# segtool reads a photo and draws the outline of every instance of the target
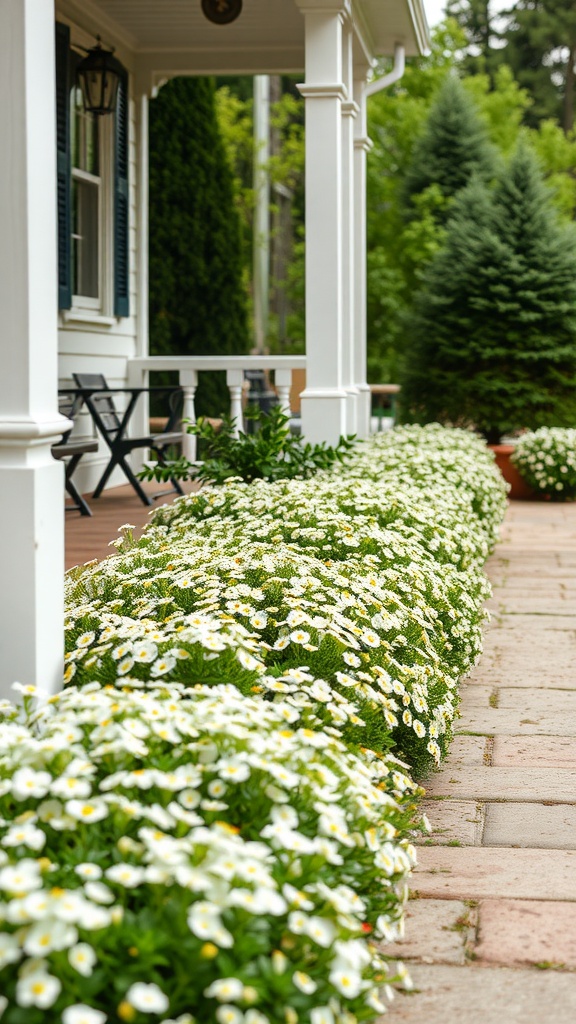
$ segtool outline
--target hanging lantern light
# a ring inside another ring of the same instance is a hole
[[[88,50],[86,57],[81,60],[77,67],[77,77],[81,88],[85,110],[96,115],[112,114],[115,110],[119,83],[124,73],[123,65],[114,57],[113,52],[106,50],[102,47],[99,36],[96,46]]]
[[[206,18],[212,22],[219,25],[227,25],[237,19],[241,12],[243,4],[242,0],[201,0],[201,8]]]

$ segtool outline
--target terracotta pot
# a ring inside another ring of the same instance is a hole
[[[514,464],[510,461],[510,457],[515,449],[514,445],[506,444],[488,445],[495,455],[496,463],[505,480],[510,484],[510,489],[508,497],[513,500],[534,500],[537,496],[535,492],[525,481],[522,477]]]

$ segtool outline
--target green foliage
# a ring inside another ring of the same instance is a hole
[[[414,199],[431,187],[436,187],[447,204],[436,207],[436,219],[441,223],[445,223],[450,211],[450,200],[469,183],[473,175],[487,182],[493,177],[496,167],[496,153],[488,138],[488,133],[478,114],[476,106],[457,77],[451,74],[446,78],[430,111],[422,133],[417,140],[404,179],[403,189],[409,217],[416,216],[418,211],[414,207]]]
[[[231,478],[239,478],[248,482],[256,479],[277,480],[309,477],[322,470],[344,462],[354,443],[353,437],[341,437],[335,448],[323,443],[313,445],[306,443],[300,435],[292,435],[289,426],[289,418],[277,405],[266,414],[258,409],[247,410],[248,417],[258,424],[258,430],[249,434],[240,431],[239,436],[235,436],[235,421],[225,416],[221,427],[216,427],[210,422],[201,418],[196,425],[189,427],[189,432],[199,437],[205,444],[205,458],[200,464],[193,464],[183,457],[164,466],[158,464],[150,465],[140,474],[140,478],[166,481],[172,478],[210,481],[220,484]]]
[[[546,173],[547,181],[553,190],[555,203],[559,210],[569,219],[576,220],[576,131],[565,133],[555,121],[547,120],[541,123],[538,131],[530,131],[529,136],[530,142]]]
[[[178,78],[165,85],[150,106],[150,350],[153,355],[203,355],[247,352],[248,346],[246,296],[243,275],[242,241],[238,215],[234,206],[232,177],[216,118],[213,83],[210,79]],[[215,377],[211,385],[204,378],[198,401],[213,415],[228,406],[228,397],[224,382]]]
[[[443,248],[432,260],[407,322],[407,353],[402,379],[403,417],[421,422],[436,421],[475,426],[493,443],[514,430],[542,425],[569,425],[576,415],[576,239],[572,228],[560,223],[534,156],[522,144],[492,192],[477,180],[456,199]]]
[[[478,109],[479,114],[486,126],[490,138],[500,152],[507,155],[513,151],[518,141],[522,124],[526,111],[530,108],[532,101],[526,89],[522,89],[516,81],[510,68],[505,64],[498,67],[492,79],[486,74],[477,74],[464,79],[463,84],[469,95],[473,97]]]

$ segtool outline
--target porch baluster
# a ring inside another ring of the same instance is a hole
[[[233,432],[233,436],[238,437],[242,428],[243,420],[242,397],[242,389],[244,378],[243,370],[228,370],[226,375],[227,383],[230,393],[230,413],[231,417],[235,422],[235,426]]]
[[[195,408],[195,395],[198,382],[198,375],[196,371],[192,370],[190,371],[180,371],[179,376],[179,381],[183,391],[183,396],[182,419],[186,419],[192,425],[196,423]],[[184,425],[182,437],[182,454],[187,458],[189,462],[195,462],[197,453],[197,443],[196,436],[188,432]]]
[[[275,370],[275,383],[278,395],[279,403],[282,412],[289,416],[290,414],[290,392],[292,380],[292,370]]]

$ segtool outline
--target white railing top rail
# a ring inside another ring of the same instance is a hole
[[[169,370],[176,371],[251,370],[285,370],[304,369],[306,365],[306,356],[283,356],[279,355],[267,356],[263,355],[183,356],[156,356],[136,357],[128,360],[129,367],[134,370],[163,371]]]

